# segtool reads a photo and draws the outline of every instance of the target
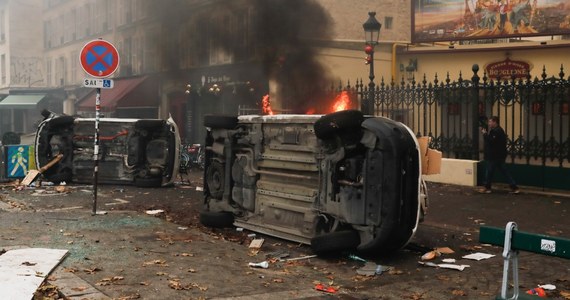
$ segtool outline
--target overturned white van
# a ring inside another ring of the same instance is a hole
[[[383,253],[398,250],[407,244],[413,236],[427,209],[427,190],[421,178],[421,167],[419,145],[413,132],[403,124],[384,118],[364,117],[360,111],[349,110],[322,116],[309,115],[243,116],[206,116],[204,124],[208,129],[204,180],[205,192],[204,210],[200,216],[201,223],[211,227],[237,226],[289,240],[309,244],[317,254],[352,249],[368,252]]]

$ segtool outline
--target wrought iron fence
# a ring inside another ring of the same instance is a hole
[[[521,164],[544,165],[566,167],[570,165],[570,78],[565,78],[563,66],[556,76],[548,76],[544,67],[539,78],[490,79],[484,72],[482,79],[478,74],[478,66],[474,64],[472,78],[464,79],[462,73],[457,80],[450,80],[449,73],[442,81],[436,75],[430,83],[425,76],[419,81],[403,82],[398,83],[382,81],[372,89],[360,79],[353,85],[335,87],[335,91],[345,90],[361,103],[362,110],[367,113],[391,118],[406,124],[416,132],[418,136],[431,136],[431,146],[443,152],[445,157],[479,160],[483,145],[479,127],[484,125],[488,117],[499,116],[501,125],[508,136],[508,153],[511,162]]]

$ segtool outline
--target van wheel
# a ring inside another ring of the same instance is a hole
[[[311,247],[314,253],[321,255],[323,254],[332,253],[348,250],[356,249],[360,243],[360,237],[357,231],[351,230],[343,230],[345,231],[340,231],[328,233],[321,235],[315,237],[311,239]]]
[[[137,187],[149,188],[160,187],[162,186],[162,177],[153,177],[147,178],[139,177],[135,177],[134,184]]]
[[[213,198],[218,199],[222,199],[224,191],[225,179],[224,165],[216,161],[212,161],[208,167],[206,171],[206,181],[209,193]]]
[[[233,129],[237,126],[238,122],[238,118],[236,116],[214,115],[207,115],[205,116],[204,117],[204,126],[207,127],[214,129]]]
[[[234,218],[233,214],[229,212],[216,212],[204,211],[200,213],[200,223],[206,227],[217,228],[227,228],[233,226]]]
[[[346,110],[333,113],[324,116],[317,120],[314,125],[315,135],[320,139],[326,140],[333,138],[338,135],[345,136],[361,136],[361,134],[354,134],[360,131],[361,124],[364,120],[364,116],[361,111],[353,110]]]

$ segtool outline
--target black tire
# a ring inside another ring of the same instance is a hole
[[[352,250],[357,248],[360,243],[360,238],[358,232],[353,230],[344,230],[342,231],[338,231],[317,236],[311,239],[311,248],[315,254],[321,255],[338,252],[348,250]]]
[[[212,161],[208,167],[206,171],[206,181],[208,190],[212,198],[218,199],[222,199],[224,191],[225,183],[225,169],[224,165],[216,161]]]
[[[162,177],[151,177],[147,178],[139,177],[135,177],[134,184],[134,185],[138,187],[149,188],[161,187],[162,185]]]
[[[49,126],[52,127],[56,127],[73,125],[75,118],[71,116],[59,116],[54,118],[49,121]]]
[[[315,135],[320,139],[327,140],[339,135],[348,137],[351,136],[358,136],[359,140],[361,134],[355,134],[360,131],[361,124],[364,120],[364,116],[361,111],[353,110],[346,110],[333,113],[324,116],[317,120],[314,125]]]
[[[207,127],[214,129],[233,129],[237,126],[238,122],[238,118],[236,116],[218,115],[207,115],[205,116],[204,117],[204,126]]]
[[[200,213],[200,223],[206,227],[215,228],[227,228],[233,226],[234,218],[233,214],[229,212],[216,212],[204,211]]]

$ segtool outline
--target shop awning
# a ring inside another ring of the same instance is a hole
[[[9,95],[4,99],[0,101],[0,109],[35,109],[38,103],[44,99],[46,95],[44,94],[33,94],[29,95]]]
[[[149,76],[143,76],[141,77],[118,79],[114,79],[114,88],[110,89],[102,89],[101,94],[101,110],[109,112],[114,111],[119,108],[153,107],[158,105],[158,87],[156,80],[152,80]],[[96,94],[96,90],[94,89],[79,101],[77,107],[77,111],[94,111],[95,107]]]

